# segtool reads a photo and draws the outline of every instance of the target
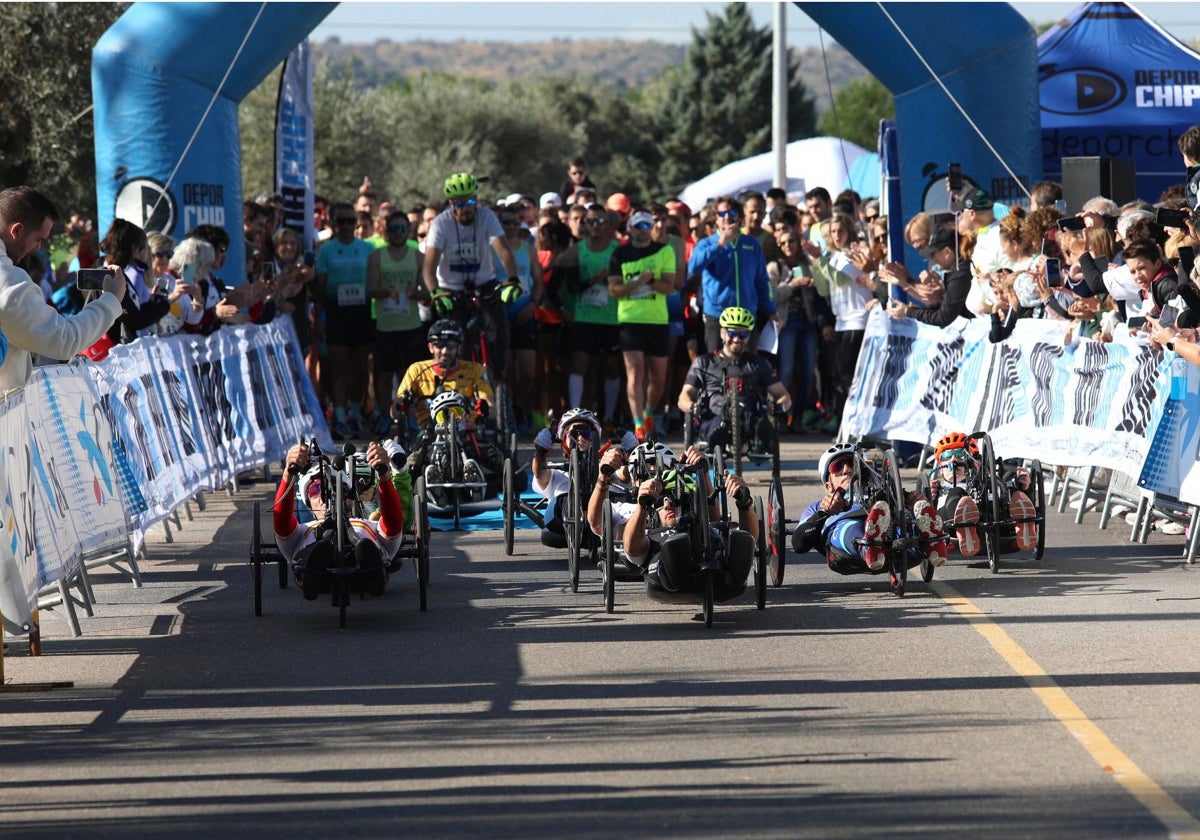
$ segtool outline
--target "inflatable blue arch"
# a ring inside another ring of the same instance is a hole
[[[218,223],[234,233],[222,278],[234,285],[244,281],[244,246],[239,231],[242,204],[238,104],[336,6],[332,3],[183,3],[137,2],[100,38],[93,52],[93,86],[99,227],[104,231],[115,215],[179,237],[197,223]],[[965,177],[1005,202],[1024,197],[1026,187],[1041,178],[1042,167],[1035,36],[1029,24],[1007,3],[801,3],[795,4],[856,57],[895,96],[901,206],[890,208],[894,218],[907,218],[920,210],[946,207],[945,170],[952,160],[962,164]],[[943,82],[996,152],[992,151],[937,83],[930,70]]]

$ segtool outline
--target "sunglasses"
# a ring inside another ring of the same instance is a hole
[[[453,207],[459,208],[474,207],[477,203],[477,199],[473,198],[468,198],[466,199],[456,199],[452,201]]]
[[[842,459],[832,463],[829,468],[829,474],[845,475],[852,473],[854,465],[852,459]]]
[[[967,450],[959,448],[945,451],[940,456],[940,460],[944,463],[957,460],[960,461],[967,461],[970,457]]]
[[[737,210],[732,208],[730,209],[716,211],[716,215],[720,218],[729,218],[733,219],[738,217],[739,214]]]
[[[458,342],[446,341],[434,341],[430,343],[435,347],[441,349],[455,349],[460,346]]]
[[[357,224],[357,219],[352,217],[344,217],[336,220],[335,223],[340,226],[347,225],[353,225]]]
[[[170,259],[173,255],[174,251],[166,251],[164,252],[154,252],[153,256],[158,259]]]
[[[416,235],[418,240],[422,240],[426,238],[428,234],[427,232],[420,232]]]
[[[388,225],[386,229],[388,233],[407,233],[409,229],[407,225]]]
[[[584,222],[589,225],[594,226],[602,226],[606,224],[608,220],[601,218],[593,218],[591,219],[585,219]]]
[[[581,426],[570,429],[569,432],[570,436],[577,439],[587,440],[591,440],[593,436],[593,431],[590,427],[584,426]]]
[[[643,222],[633,225],[633,229],[641,231],[649,231],[652,227],[652,223]]]
[[[750,331],[740,330],[731,330],[727,329],[726,332],[728,338],[732,340],[747,340],[750,335]]]

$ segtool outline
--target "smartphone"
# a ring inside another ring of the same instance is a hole
[[[1162,308],[1158,319],[1161,326],[1170,328],[1174,327],[1179,313],[1177,309],[1173,306],[1168,304]]]
[[[195,264],[186,264],[183,268],[182,280],[184,285],[191,289],[195,284]]]
[[[1182,246],[1178,248],[1178,254],[1180,270],[1179,274],[1183,279],[1191,276],[1194,267],[1195,261],[1195,249],[1191,246]]]
[[[1056,223],[1059,230],[1081,231],[1085,229],[1085,222],[1084,218],[1076,216],[1070,216],[1059,219]]]
[[[1061,271],[1060,261],[1055,258],[1047,258],[1045,261],[1045,273],[1047,281],[1047,285],[1053,288],[1063,286],[1063,277]]]
[[[268,260],[262,266],[260,270],[260,279],[267,284],[273,283],[275,278],[275,266],[273,262]]]
[[[312,251],[305,251],[303,255],[303,264],[310,267],[315,264],[315,253]]]
[[[1178,229],[1183,229],[1192,215],[1188,212],[1183,210],[1175,210],[1164,208],[1159,208],[1157,212],[1156,221],[1160,226]]]
[[[961,191],[963,188],[962,168],[960,163],[950,163],[948,169],[948,188],[952,191]]]
[[[90,269],[79,269],[76,274],[76,287],[81,291],[102,291],[104,288],[104,283],[109,275],[109,270],[102,268],[92,268]]]

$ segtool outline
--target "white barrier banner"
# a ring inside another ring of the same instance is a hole
[[[36,547],[34,536],[34,501],[30,489],[28,448],[25,443],[28,424],[23,394],[15,391],[0,403],[0,487],[0,594],[0,612],[3,616],[5,631],[15,634],[22,633],[22,626],[30,621],[39,586]]]
[[[943,330],[906,319],[898,321],[876,310],[869,321],[852,389],[843,414],[843,433],[853,437],[883,437],[926,444],[951,431],[988,430],[1001,457],[1038,458],[1049,464],[1106,466],[1137,476],[1148,447],[1147,431],[1166,403],[1167,366],[1161,355],[1120,333],[1113,342],[1080,341],[1064,345],[1065,323],[1024,318],[1006,341],[994,344],[989,341],[990,319],[958,320]]]
[[[1167,369],[1167,393],[1163,408],[1157,412],[1149,434],[1150,442],[1137,484],[1145,490],[1174,497],[1189,504],[1200,504],[1200,402],[1196,396],[1200,391],[1200,367],[1186,363],[1171,377],[1171,354],[1164,362]]]

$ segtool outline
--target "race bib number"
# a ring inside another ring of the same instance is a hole
[[[654,291],[651,286],[643,285],[639,285],[628,297],[628,299],[633,300],[645,299],[653,297]]]
[[[379,312],[386,315],[397,316],[401,316],[408,315],[410,311],[410,301],[406,295],[401,295],[399,298],[393,299],[389,297],[379,301]]]
[[[450,270],[466,275],[474,275],[480,272],[482,262],[479,249],[476,243],[472,241],[454,243],[447,248],[447,263]]]
[[[363,305],[366,301],[366,290],[363,284],[338,285],[337,292],[337,304],[344,307]]]
[[[606,284],[601,283],[592,286],[587,289],[581,297],[581,303],[588,306],[602,308],[606,306],[610,300]]]

